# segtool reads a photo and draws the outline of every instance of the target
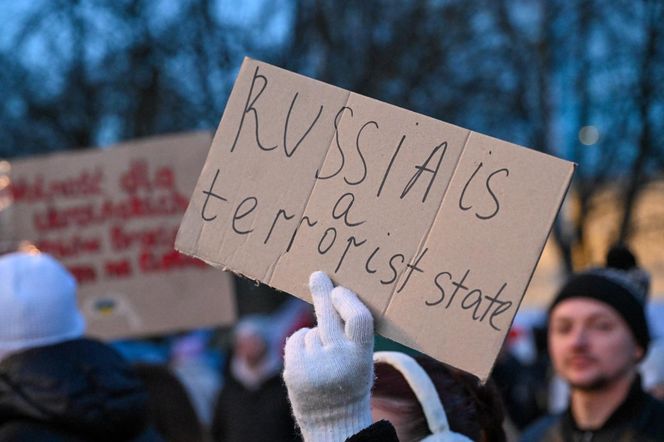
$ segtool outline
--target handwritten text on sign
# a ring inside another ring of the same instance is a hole
[[[209,146],[210,133],[193,133],[144,140],[104,149],[94,149],[12,161],[7,178],[8,185],[2,192],[10,204],[0,211],[0,242],[14,244],[25,240],[61,261],[75,276],[79,284],[79,299],[87,320],[89,334],[106,338],[137,336],[226,323],[234,319],[232,292],[228,275],[210,271],[204,263],[174,250],[173,245],[178,226]],[[192,285],[206,283],[194,290]]]
[[[36,234],[34,244],[40,251],[48,253],[61,260],[80,260],[68,266],[82,286],[99,280],[127,278],[136,273],[165,272],[177,267],[198,266],[205,264],[171,250],[177,226],[166,226],[162,220],[169,217],[177,218],[186,208],[187,198],[176,189],[175,170],[171,165],[152,169],[147,161],[141,158],[132,160],[117,178],[120,192],[112,197],[104,189],[111,178],[105,175],[100,166],[76,171],[73,175],[47,179],[40,173],[30,176],[20,175],[13,180],[10,189],[14,204],[32,204],[34,208],[29,219]],[[127,222],[135,219],[144,220],[157,219],[161,222],[140,226],[130,230]],[[104,256],[106,251],[114,251],[115,257],[98,264],[84,257]],[[128,253],[118,259],[118,254]]]
[[[247,59],[242,67],[176,240],[176,248],[308,300],[307,279],[312,270],[325,270],[335,281],[356,291],[373,312],[379,333],[486,378],[527,286],[573,172],[573,165],[546,155],[460,128],[258,62]]]

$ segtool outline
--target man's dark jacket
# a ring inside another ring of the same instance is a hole
[[[153,431],[147,428],[147,393],[142,384],[122,357],[107,345],[89,339],[76,339],[57,344],[29,349],[11,355],[0,361],[0,442],[44,441],[49,442],[117,441],[148,442],[163,440]]]
[[[589,430],[582,429],[577,426],[569,409],[562,414],[544,417],[526,429],[521,438],[521,442],[605,442],[625,442],[630,441],[647,442],[664,441],[664,404],[646,393],[641,387],[641,381],[638,376],[633,383],[627,397],[600,428]]]

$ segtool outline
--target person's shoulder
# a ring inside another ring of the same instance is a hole
[[[561,418],[561,414],[556,414],[554,415],[547,415],[538,419],[527,427],[525,429],[521,435],[519,441],[522,442],[537,442],[545,440],[546,435],[552,432],[557,426]]]

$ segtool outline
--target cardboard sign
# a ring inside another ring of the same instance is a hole
[[[485,379],[489,374],[536,265],[573,173],[573,164],[390,105],[250,59],[245,59],[176,239],[176,249],[217,266],[229,269],[310,301],[307,283],[311,271],[324,270],[339,284],[354,290],[373,312],[377,332]]]
[[[0,242],[16,245],[21,241],[27,241],[41,251],[52,254],[70,269],[79,282],[79,301],[87,320],[87,334],[104,338],[116,338],[156,334],[184,329],[229,323],[235,319],[235,301],[231,275],[213,270],[199,260],[181,254],[173,249],[175,235],[209,147],[211,137],[209,133],[193,133],[138,141],[105,149],[88,150],[81,153],[63,153],[5,163],[5,186],[0,192]]]

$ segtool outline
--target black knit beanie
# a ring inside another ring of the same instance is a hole
[[[623,318],[631,330],[638,344],[647,352],[650,336],[645,311],[648,291],[648,286],[642,283],[643,274],[648,275],[644,271],[637,267],[635,261],[626,266],[618,265],[610,259],[615,257],[615,245],[609,252],[607,263],[608,267],[596,268],[573,275],[563,286],[554,299],[548,311],[549,317],[556,305],[569,298],[584,297],[594,299],[607,304],[616,310]]]

